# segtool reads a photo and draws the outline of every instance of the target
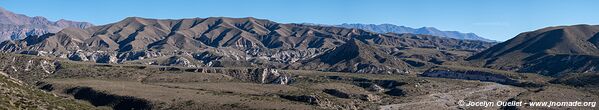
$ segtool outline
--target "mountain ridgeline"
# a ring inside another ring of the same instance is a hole
[[[488,49],[469,58],[470,61],[475,62],[481,66],[491,68],[524,72],[540,73],[545,75],[556,76],[562,75],[564,73],[593,73],[599,71],[599,26],[595,25],[574,25],[572,26],[561,26],[544,28],[534,31],[522,33],[507,41],[496,45]]]
[[[479,36],[473,33],[463,33],[456,31],[442,31],[435,28],[431,27],[413,28],[404,26],[399,26],[391,24],[382,24],[378,25],[372,24],[343,24],[339,25],[335,25],[335,26],[348,28],[353,28],[367,30],[379,33],[409,33],[418,34],[429,35],[445,37],[458,39],[471,40],[477,40],[489,42],[498,42],[496,41],[487,39]]]
[[[225,67],[262,67],[288,69],[302,69],[370,73],[405,73],[424,64],[435,64],[427,62],[434,60],[437,64],[444,59],[431,59],[435,56],[448,56],[463,57],[465,56],[451,53],[457,51],[471,53],[481,51],[493,45],[493,43],[473,40],[461,40],[428,35],[406,34],[382,34],[369,31],[329,26],[320,26],[297,24],[284,24],[262,19],[250,18],[231,18],[221,17],[178,19],[151,19],[135,17],[131,17],[115,23],[82,29],[78,28],[67,28],[55,33],[27,37],[22,40],[0,42],[0,49],[5,52],[61,57],[77,61],[88,61],[102,63],[149,64],[153,65],[198,67],[202,66]],[[429,55],[425,54],[405,56],[405,50],[417,49],[434,50],[438,55]]]
[[[46,18],[37,16],[35,17],[31,17],[24,15],[20,14],[16,14],[0,7],[0,41],[11,40],[19,40],[31,35],[40,35],[48,33],[54,33],[59,31],[64,28],[85,28],[93,26],[91,23],[82,22],[78,22],[66,20],[59,20],[55,22],[47,20]]]

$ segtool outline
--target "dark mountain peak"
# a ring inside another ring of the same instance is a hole
[[[593,29],[598,27],[596,25],[580,24],[576,24],[578,25],[561,26],[557,26],[547,27],[532,31],[522,33],[520,34],[525,34],[532,35],[532,36],[541,34],[549,31],[562,30],[574,33],[578,32],[581,33],[591,33],[595,32]],[[577,32],[572,32],[575,31]]]
[[[488,49],[469,58],[472,61],[482,61],[484,65],[496,68],[509,68],[524,72],[544,72],[547,74],[553,74],[565,72],[583,72],[590,68],[596,68],[594,67],[588,67],[584,65],[591,64],[590,61],[599,55],[599,47],[597,47],[596,42],[598,38],[594,38],[599,31],[599,26],[595,25],[572,25],[570,26],[559,26],[543,28],[538,30],[522,33],[507,41],[496,45]],[[544,69],[535,67],[549,67],[547,64],[558,66],[577,68],[578,69],[569,70],[566,68],[548,68]],[[573,61],[585,59],[590,62],[582,63]]]

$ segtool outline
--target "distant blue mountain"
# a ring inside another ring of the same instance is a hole
[[[391,24],[381,24],[377,25],[373,24],[343,24],[339,25],[334,25],[338,27],[353,28],[367,30],[379,33],[407,33],[420,34],[437,36],[453,38],[457,39],[476,40],[490,42],[498,42],[493,40],[492,40],[481,37],[473,33],[463,33],[456,31],[442,31],[435,28],[431,27],[413,28],[404,26],[399,26]]]

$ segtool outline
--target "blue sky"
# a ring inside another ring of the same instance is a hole
[[[584,24],[599,24],[599,8],[597,0],[463,0],[193,0],[80,0],[0,0],[0,6],[11,11],[32,16],[43,16],[51,20],[65,19],[90,22],[96,24],[104,24],[116,22],[130,16],[177,19],[182,18],[205,17],[221,16],[228,17],[253,17],[267,19],[283,23],[309,23],[330,24],[353,23],[367,23],[376,24],[387,23],[412,27],[435,27],[442,30],[454,30],[464,32],[472,32],[490,39],[503,41],[513,37],[519,33],[549,26]]]

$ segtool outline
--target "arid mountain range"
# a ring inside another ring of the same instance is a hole
[[[454,51],[471,52],[481,51],[493,45],[493,43],[471,40],[461,40],[427,35],[407,34],[381,34],[364,30],[325,26],[319,26],[296,24],[282,24],[262,19],[250,18],[228,18],[224,17],[198,18],[171,20],[131,17],[115,23],[83,29],[75,28],[68,28],[56,33],[28,37],[22,40],[2,42],[0,47],[3,51],[8,52],[60,57],[78,61],[90,61],[100,63],[137,63],[170,66],[177,65],[190,67],[207,66],[227,67],[236,66],[266,67],[279,68],[353,72],[376,73],[403,73],[411,71],[414,66],[406,63],[407,57],[420,58],[416,62],[425,63],[431,60],[443,62],[445,58],[428,58],[436,55],[422,55],[402,56],[403,51],[411,49],[432,49],[443,55],[458,57],[465,57],[465,55],[453,54]],[[340,57],[336,55],[346,55],[346,57]]]
[[[599,76],[597,68],[599,64],[599,25],[581,25],[550,27],[523,33],[503,43],[490,42],[473,34],[442,31],[431,28],[412,29],[393,25],[353,25],[349,27],[306,24],[288,24],[250,17],[242,18],[219,17],[174,19],[159,19],[131,17],[110,24],[94,26],[88,23],[64,21],[51,22],[42,17],[29,17],[1,10],[0,21],[13,40],[0,41],[0,109],[55,109],[59,110],[82,109],[146,110],[151,109],[165,110],[182,109],[239,109],[243,110],[268,109],[382,109],[386,110],[439,109],[496,109],[500,110],[527,109],[594,109],[581,106],[491,106],[487,107],[458,105],[459,101],[524,102],[596,102],[599,98]]]
[[[498,42],[496,41],[487,39],[477,35],[473,33],[463,33],[456,31],[442,31],[437,29],[433,27],[428,27],[414,28],[403,26],[399,26],[391,24],[378,24],[380,25],[372,24],[342,24],[340,25],[336,25],[334,26],[349,28],[353,28],[367,30],[379,33],[409,33],[418,34],[429,35],[445,37],[458,39],[471,40],[477,40],[489,42]]]
[[[54,33],[59,31],[65,28],[85,28],[93,26],[91,23],[71,21],[62,19],[54,22],[50,21],[43,17],[38,16],[34,17],[30,17],[25,15],[20,14],[16,14],[0,7],[0,41],[11,40],[19,40],[31,35],[42,35],[48,33]]]
[[[94,27],[90,23],[61,20],[56,22],[51,22],[42,17],[31,18],[24,15],[17,14],[1,9],[0,23],[10,27],[44,27],[20,36],[29,35],[21,40],[13,40],[0,43],[0,49],[5,52],[59,57],[77,61],[84,61],[102,63],[143,64],[166,66],[204,67],[257,67],[348,72],[379,73],[410,73],[445,63],[467,63],[476,66],[512,71],[539,73],[546,75],[557,75],[570,72],[583,73],[596,71],[597,39],[598,26],[584,25],[550,27],[521,34],[512,39],[489,48],[495,43],[471,33],[466,34],[453,31],[442,31],[432,28],[412,28],[387,24],[380,25],[348,24],[332,26],[308,24],[285,24],[257,18],[234,18],[220,17],[177,19],[157,19],[130,17],[118,22]],[[22,32],[13,31],[9,33],[21,33],[29,29],[18,29]],[[61,30],[65,27],[74,27]]]

